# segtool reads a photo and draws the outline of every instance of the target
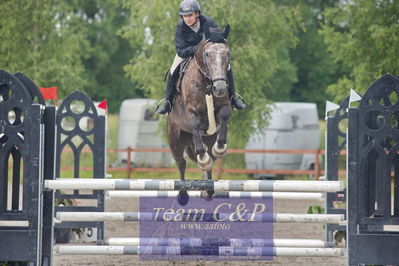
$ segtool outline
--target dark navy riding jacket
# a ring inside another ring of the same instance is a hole
[[[211,31],[219,28],[215,21],[209,17],[200,15],[200,28],[197,33],[190,28],[182,19],[177,23],[175,36],[176,52],[180,58],[188,58],[192,56],[195,52],[199,44],[203,38],[204,27],[205,23],[207,23]]]

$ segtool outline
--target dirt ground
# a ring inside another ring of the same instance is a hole
[[[301,265],[305,266],[314,265],[323,266],[346,265],[346,257],[274,257],[272,261],[250,262],[252,261],[160,261],[141,261],[138,256],[128,255],[61,255],[54,257],[54,265],[60,266],[83,265],[109,266],[114,265],[155,265],[159,266],[166,265],[188,265],[192,266],[213,265],[285,265],[290,266]],[[317,239],[324,239],[324,233],[323,224],[274,224],[274,238],[280,238]],[[105,237],[138,237],[139,228],[137,222],[107,222],[105,225]],[[324,202],[305,200],[274,200],[274,212],[283,213],[306,213],[309,205],[322,205]],[[106,211],[138,211],[138,199],[107,199],[106,204]]]

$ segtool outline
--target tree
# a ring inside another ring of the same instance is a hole
[[[298,45],[290,51],[290,56],[296,67],[297,71],[297,81],[293,84],[293,88],[290,93],[290,100],[297,101],[313,102],[317,103],[320,116],[324,115],[324,108],[325,100],[328,98],[326,90],[329,85],[336,82],[339,76],[342,75],[342,69],[340,64],[335,63],[324,42],[324,37],[319,32],[321,25],[324,21],[323,11],[327,8],[336,6],[339,2],[335,0],[301,0],[296,2],[300,7],[302,15],[304,19],[304,25],[303,29],[298,30],[297,35],[299,39]]]
[[[336,62],[342,63],[348,70],[348,74],[343,76],[334,84],[329,86],[328,90],[331,95],[335,96],[336,100],[340,100],[349,94],[349,89],[352,88],[360,92],[365,92],[371,83],[385,73],[391,73],[398,76],[399,70],[399,62],[397,59],[399,52],[399,2],[388,0],[353,0],[342,2],[338,7],[330,8],[325,12],[326,20],[322,28],[322,33],[325,37],[328,49],[332,54]]]
[[[233,145],[240,146],[245,144],[251,132],[254,128],[254,121],[261,126],[266,124],[264,117],[267,110],[266,105],[269,101],[266,96],[265,88],[270,85],[271,78],[278,69],[278,56],[282,46],[291,46],[295,44],[296,40],[294,33],[298,20],[299,14],[297,9],[286,6],[276,6],[272,0],[208,0],[200,2],[203,13],[212,17],[221,25],[230,24],[232,30],[229,37],[229,41],[233,58],[232,64],[234,71],[237,91],[245,97],[249,108],[245,111],[234,112],[230,129],[234,138]],[[148,97],[161,98],[164,92],[163,76],[169,68],[175,55],[174,46],[174,35],[176,23],[179,19],[177,11],[180,0],[169,1],[157,0],[126,0],[125,5],[131,11],[130,23],[123,28],[123,36],[129,39],[135,47],[141,46],[141,49],[126,68],[128,75],[142,86]]]
[[[142,92],[138,89],[136,84],[126,77],[123,67],[128,64],[130,58],[134,55],[136,48],[130,46],[129,42],[118,34],[118,30],[124,25],[128,24],[129,15],[121,6],[118,0],[88,0],[78,2],[74,14],[79,18],[80,30],[90,44],[90,49],[83,61],[85,68],[84,76],[88,81],[83,88],[90,96],[94,100],[100,101],[106,98],[108,103],[110,112],[117,112],[123,99],[137,97],[143,97]]]
[[[278,51],[277,56],[277,64],[276,71],[271,78],[269,84],[265,89],[265,93],[270,100],[275,101],[291,101],[291,93],[294,88],[294,84],[298,81],[297,72],[297,66],[293,62],[290,56],[290,47],[286,45],[282,45]]]
[[[2,14],[0,17],[0,35],[2,39],[0,47],[0,68],[14,73],[19,71],[24,73],[33,79],[38,86],[57,86],[61,95],[69,91],[81,88],[86,82],[82,74],[84,70],[82,62],[88,47],[86,40],[82,36],[77,29],[76,21],[73,15],[72,4],[75,1],[50,0],[34,1],[23,0],[19,1],[3,0],[1,4]]]

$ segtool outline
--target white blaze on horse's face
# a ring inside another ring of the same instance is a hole
[[[229,63],[229,46],[225,43],[207,43],[204,48],[204,63],[206,64],[208,72],[212,80],[213,86],[213,92],[216,97],[221,97],[227,95],[227,74]]]

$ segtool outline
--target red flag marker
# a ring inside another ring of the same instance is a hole
[[[58,104],[58,98],[57,91],[57,87],[51,87],[47,88],[39,88],[43,96],[44,100],[56,100],[56,104]]]
[[[105,110],[107,109],[107,100],[106,99],[104,100],[103,101],[99,103],[97,107]]]

